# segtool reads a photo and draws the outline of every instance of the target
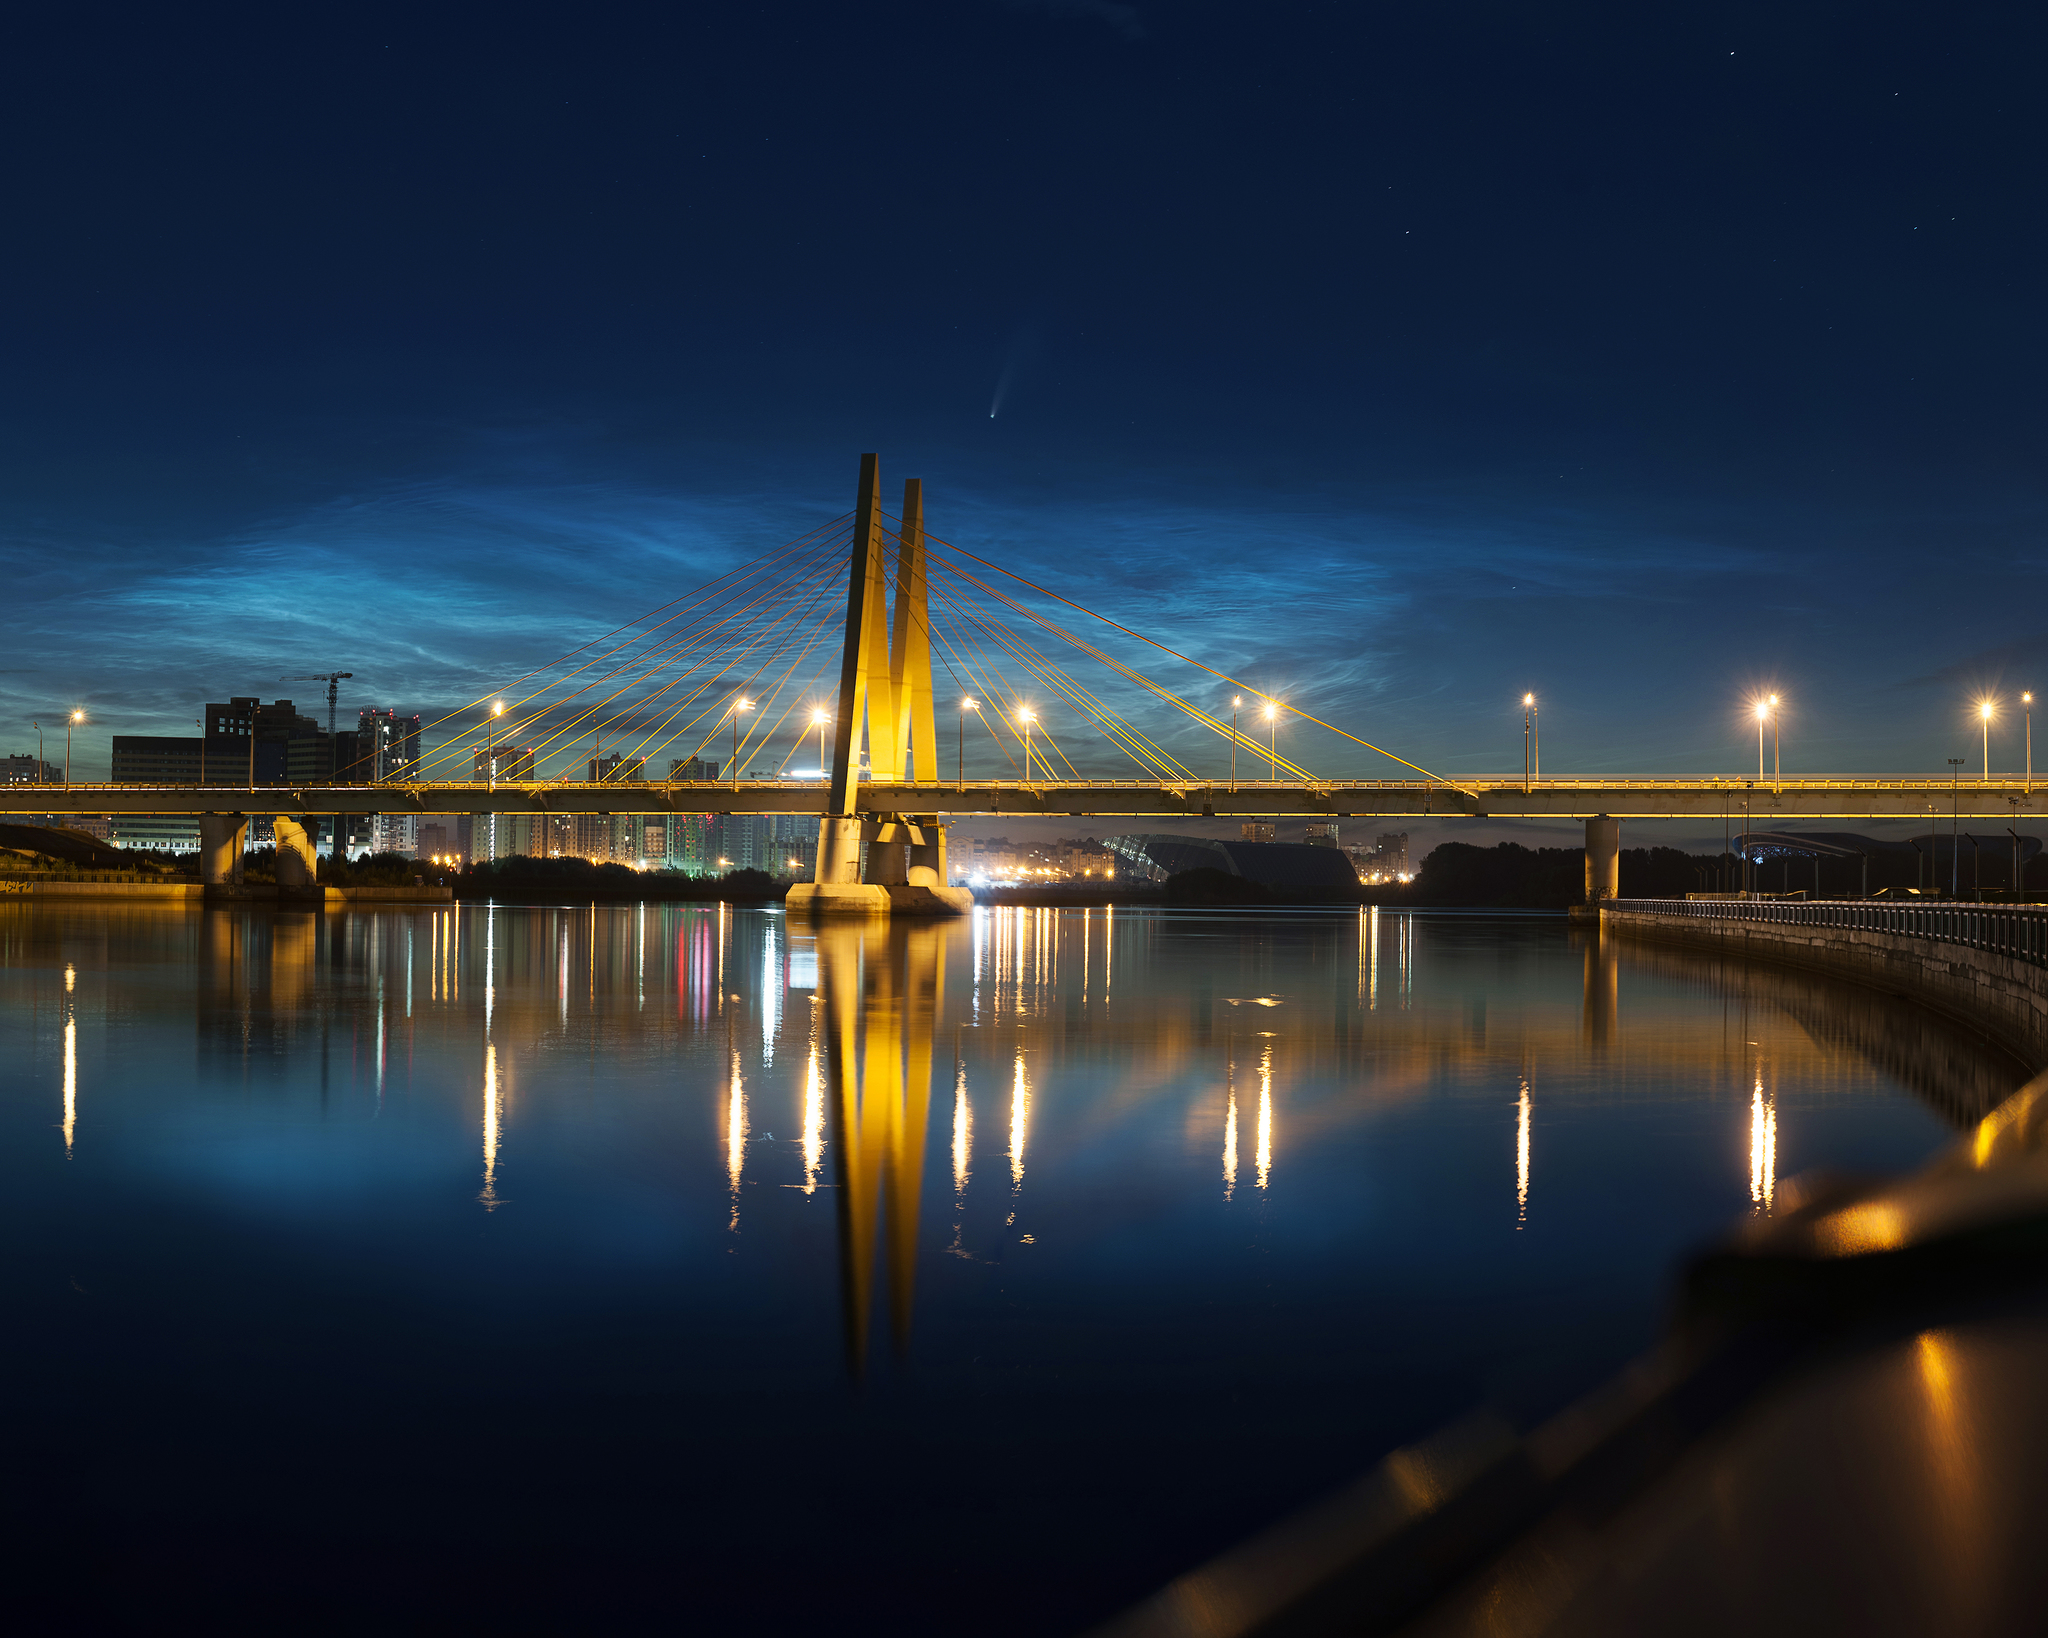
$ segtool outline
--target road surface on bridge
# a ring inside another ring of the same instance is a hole
[[[1400,819],[1460,817],[1556,819],[1731,819],[1749,829],[1797,820],[1966,818],[2006,820],[2034,816],[2041,794],[2019,776],[1960,780],[1905,776],[1819,778],[1770,782],[1706,779],[1475,780],[1460,782],[1241,781],[1236,782],[1070,781],[860,782],[856,810],[862,814],[1033,817]],[[0,785],[0,815],[176,815],[205,813],[298,816],[365,815],[825,814],[829,794],[823,780],[750,779],[739,782],[455,782],[336,785],[180,786],[132,784]]]

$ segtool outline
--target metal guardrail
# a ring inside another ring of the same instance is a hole
[[[1955,901],[1880,903],[1861,901],[1823,901],[1793,902],[1639,900],[1603,900],[1602,909],[1697,920],[1739,922],[1761,925],[1876,932],[1993,953],[2048,968],[2048,906],[1993,906]]]

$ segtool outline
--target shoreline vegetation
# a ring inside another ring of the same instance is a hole
[[[1584,901],[1584,857],[1580,848],[1527,848],[1511,842],[1485,847],[1448,841],[1430,850],[1412,882],[1333,891],[1281,892],[1213,868],[1183,872],[1162,883],[1125,879],[976,887],[977,904],[1032,908],[1119,906],[1242,906],[1376,905],[1391,908],[1484,908],[1562,910]],[[342,863],[319,862],[318,882],[335,887],[450,885],[457,900],[517,902],[674,902],[780,904],[792,882],[751,868],[710,876],[564,858],[509,858],[453,870],[397,854],[380,854]],[[0,824],[0,875],[47,880],[198,881],[198,857],[120,849],[83,833],[46,827]],[[1726,862],[1720,855],[1653,848],[1621,850],[1620,891],[1623,898],[1677,897],[1721,885]],[[1873,855],[1870,888],[1914,886],[1913,860]],[[251,885],[275,882],[275,853],[262,848],[244,855],[243,880]],[[1786,887],[1810,887],[1810,866],[1786,872]]]

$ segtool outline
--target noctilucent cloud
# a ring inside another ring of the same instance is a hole
[[[440,712],[850,508],[858,454],[879,450],[886,484],[922,476],[933,531],[1443,774],[1519,770],[1521,693],[1539,693],[1548,774],[1737,774],[1756,754],[1745,699],[1763,685],[1786,697],[1786,773],[1935,771],[1977,750],[1976,695],[2048,688],[2043,529],[2043,16],[2030,8],[1352,6],[949,0],[884,8],[448,7],[50,9],[13,25],[6,99],[4,337],[7,750],[84,706],[79,772],[104,774],[108,733],[187,733],[202,701],[237,693],[314,698],[281,675],[350,669],[344,704]],[[1343,740],[1300,729],[1289,752],[1320,774],[1392,771]],[[1229,690],[1144,662],[1215,709]],[[2019,766],[2018,716],[1995,731],[1993,763]]]

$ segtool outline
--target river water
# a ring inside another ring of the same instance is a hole
[[[193,1608],[286,1626],[614,1630],[659,1621],[719,1632],[1061,1633],[1079,1629],[1478,1403],[1527,1420],[1592,1387],[1653,1340],[1675,1258],[1776,1203],[1779,1181],[1809,1167],[1905,1168],[2023,1076],[1980,1041],[1869,992],[1591,940],[1554,918],[1442,914],[984,911],[950,926],[813,929],[770,911],[671,906],[310,913],[0,907],[0,1208],[9,1309],[7,1499],[14,1544],[88,1623]]]

